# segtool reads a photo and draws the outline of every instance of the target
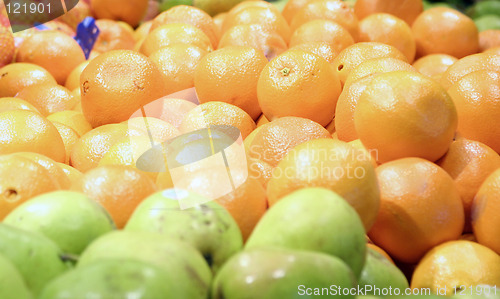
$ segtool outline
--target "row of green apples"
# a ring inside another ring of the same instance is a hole
[[[408,282],[403,274],[390,260],[368,246],[362,222],[354,209],[342,198],[330,190],[318,188],[298,190],[284,198],[265,214],[245,244],[236,222],[224,208],[213,201],[185,210],[180,209],[179,200],[200,200],[197,195],[185,191],[170,189],[153,194],[140,204],[123,230],[115,230],[113,222],[107,213],[99,204],[80,193],[65,191],[59,191],[35,197],[12,211],[0,225],[0,298],[5,299],[81,299],[116,299],[211,298],[215,299],[242,298],[328,298],[334,295],[351,299],[359,294],[376,294],[383,289],[393,289],[385,295],[395,294],[397,288],[402,295],[408,287]]]

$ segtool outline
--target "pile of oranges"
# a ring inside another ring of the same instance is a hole
[[[323,187],[337,192],[358,212],[370,242],[397,262],[411,279],[411,287],[418,288],[457,283],[500,285],[500,38],[500,30],[478,31],[472,19],[454,9],[438,7],[423,11],[422,0],[357,0],[353,6],[340,0],[289,0],[282,12],[266,1],[244,1],[225,13],[212,16],[193,6],[178,5],[139,25],[148,1],[117,1],[96,0],[90,2],[101,33],[88,60],[73,37],[75,28],[68,17],[53,21],[53,29],[12,34],[0,18],[0,221],[19,205],[40,194],[58,190],[77,190],[98,201],[110,214],[120,230],[141,201],[154,192],[174,187],[168,172],[155,173],[137,169],[135,153],[149,150],[151,139],[160,142],[212,125],[236,126],[244,140],[250,177],[234,191],[217,200],[235,217],[245,241],[266,211],[287,194],[305,187]],[[192,181],[211,181],[217,174],[201,171],[193,172]],[[109,10],[128,2],[121,16]],[[322,173],[327,168],[333,175]]]

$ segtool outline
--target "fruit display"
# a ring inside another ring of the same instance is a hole
[[[95,0],[65,1],[64,12],[51,15],[43,10],[53,2],[0,0],[0,299],[220,299],[377,298],[471,298],[500,299],[500,0]],[[22,19],[24,31],[14,26]]]

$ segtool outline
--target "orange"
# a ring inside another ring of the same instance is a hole
[[[0,67],[2,67],[8,64],[10,64],[13,60],[15,52],[15,47],[14,38],[13,34],[9,28],[0,24]]]
[[[272,172],[273,168],[267,163],[261,160],[257,159],[249,158],[248,160],[249,174],[248,172],[249,177],[258,180],[264,188],[264,189],[268,189],[267,188],[268,183],[272,176]]]
[[[380,189],[381,199],[380,209],[376,220],[368,235],[373,242],[399,261],[406,263],[415,263],[429,250],[435,246],[447,241],[458,239],[462,233],[464,222],[464,215],[462,203],[459,193],[453,180],[443,169],[428,161],[418,158],[406,158],[383,164],[376,169]]]
[[[86,172],[80,182],[80,185],[75,188],[101,204],[109,213],[113,219],[118,229],[122,229],[125,225],[135,209],[142,200],[153,193],[157,190],[153,181],[147,176],[130,167],[122,166],[111,165],[107,166],[101,166]]]
[[[196,68],[194,76],[194,84],[198,98],[200,103],[205,103],[213,101],[219,101],[228,103],[236,106],[242,109],[249,114],[252,119],[257,119],[262,112],[259,106],[257,95],[257,84],[261,73],[268,61],[262,52],[254,48],[250,47],[233,46],[220,49],[208,54],[201,59]]]
[[[267,2],[268,1],[256,0],[247,0],[242,2],[241,2],[232,7],[228,12],[228,16],[232,16],[240,12],[252,7],[265,8],[270,10],[276,13],[280,13],[279,9],[271,3]]]
[[[273,170],[272,175],[267,186],[267,193],[270,207],[285,196],[298,189],[310,187],[322,187],[334,191],[344,198],[357,212],[367,232],[375,221],[379,207],[380,197],[374,168],[370,156],[366,151],[358,149],[344,142],[326,139],[317,139],[305,142],[291,149]]]
[[[381,248],[373,244],[369,243],[367,243],[367,249],[369,248],[379,253],[386,258],[391,262],[394,264],[394,262],[390,256]]]
[[[46,83],[51,84],[56,84],[56,80],[54,78],[48,71],[41,67],[34,64],[26,63],[14,63],[0,68],[0,97],[13,97],[24,88],[33,85]]]
[[[349,46],[353,45],[354,41],[350,33],[338,23],[324,19],[317,19],[305,23],[296,29],[293,33],[290,40],[290,47],[292,47],[299,44],[311,42],[328,42],[334,49],[338,53]]]
[[[252,47],[263,52],[267,59],[270,60],[288,49],[288,45],[282,37],[274,31],[258,24],[243,24],[234,26],[228,29],[221,38],[218,47],[219,49],[231,46],[245,46]]]
[[[282,13],[288,23],[290,23],[297,12],[308,4],[314,1],[315,0],[289,0],[283,9]]]
[[[395,47],[405,55],[410,63],[414,60],[416,53],[416,45],[411,28],[405,21],[387,13],[378,13],[369,16],[360,21],[359,26],[360,30],[359,41],[364,42],[378,42],[387,44]]]
[[[267,209],[267,205],[266,192],[258,180],[249,177],[244,183],[231,192],[221,197],[216,198],[216,202],[220,204],[229,211],[237,223],[245,240],[249,237],[253,229]],[[227,172],[210,170],[205,169],[193,173],[187,178],[189,181],[188,185],[190,189],[196,189],[202,195],[213,198],[211,185],[211,182],[218,181],[223,181],[227,180]]]
[[[500,46],[500,30],[496,29],[491,29],[489,30],[481,31],[479,34],[479,40],[480,52],[483,52],[491,48],[498,47]]]
[[[418,157],[427,159],[434,162],[446,153],[454,137],[457,126],[457,112],[452,100],[445,90],[439,84],[425,76],[415,72],[397,71],[377,75],[369,84],[361,95],[355,109],[354,118],[356,131],[364,146],[368,149],[375,149],[379,163],[407,157]]]
[[[365,18],[370,15],[377,13],[387,13],[395,16],[402,19],[406,22],[411,25],[415,20],[423,11],[423,5],[422,0],[357,0],[354,9],[357,16],[360,20]]]
[[[493,71],[500,72],[500,56],[496,55],[493,53],[480,53],[465,57],[457,61],[447,69],[444,73],[440,82],[443,87],[448,90],[451,86],[460,80],[464,76],[476,71],[483,70],[489,70]]]
[[[268,63],[260,75],[257,88],[259,104],[265,116],[270,120],[286,116],[296,116],[310,119],[324,126],[330,123],[334,117],[335,107],[341,91],[340,81],[331,65],[321,57],[302,50],[294,50],[285,52]]]
[[[80,79],[81,87],[82,107],[83,113],[91,125],[95,127],[105,124],[116,123],[126,120],[142,106],[167,94],[168,90],[166,77],[151,60],[139,53],[127,50],[117,50],[105,53],[92,60],[82,73]]]
[[[202,10],[192,6],[183,5],[179,5],[173,7],[166,11],[158,15],[153,21],[152,27],[150,32],[155,29],[160,27],[160,26],[172,23],[180,23],[189,24],[203,31],[210,40],[211,46],[216,49],[218,42],[218,29],[210,15]]]
[[[70,90],[74,90],[78,88],[79,91],[80,85],[80,76],[83,71],[87,66],[89,64],[90,60],[88,60],[83,62],[73,69],[70,74],[69,74],[64,86],[68,89]]]
[[[154,117],[165,121],[173,125],[174,127],[179,128],[183,120],[189,111],[190,111],[198,106],[193,103],[183,99],[171,98],[163,98],[152,102],[146,105],[141,110],[141,114],[144,110],[144,115],[140,116]]]
[[[90,3],[91,9],[96,17],[99,19],[108,19],[124,21],[134,27],[138,25],[146,13],[148,8],[148,0],[132,0],[128,1],[116,0],[91,0]]]
[[[7,214],[26,201],[35,196],[60,189],[57,183],[51,176],[46,169],[37,163],[29,159],[20,156],[2,155],[0,158],[0,175],[2,179],[0,182],[0,220],[3,220]]]
[[[152,53],[149,57],[152,62],[166,75],[167,79],[168,94],[194,87],[194,79],[195,69],[204,55],[205,56],[208,52],[207,51],[194,45],[184,44],[172,44]]]
[[[436,293],[439,289],[448,296],[471,293],[475,294],[480,294],[481,289],[476,286],[482,285],[485,286],[482,292],[494,294],[495,288],[500,282],[500,256],[486,247],[471,241],[462,240],[447,242],[434,248],[425,255],[416,268],[411,283],[411,287],[415,289],[424,289],[429,288],[431,292]]]
[[[350,72],[346,79],[344,87],[345,88],[353,82],[364,77],[374,74],[385,73],[395,71],[407,71],[411,72],[416,71],[410,64],[404,61],[394,58],[373,58],[365,61],[361,63],[355,68]]]
[[[474,198],[484,180],[493,172],[500,167],[500,157],[497,153],[487,146],[479,142],[466,139],[467,138],[459,138],[451,144],[446,155],[436,163],[451,175],[455,181],[464,206],[465,220],[465,231],[470,233],[471,206]]]
[[[370,59],[379,58],[394,58],[399,59],[405,62],[408,62],[407,57],[395,47],[381,43],[375,42],[359,42],[343,50],[334,60],[333,64],[342,83],[344,84],[350,72],[363,62]]]
[[[54,20],[62,22],[68,25],[71,29],[76,31],[78,24],[82,22],[86,17],[93,16],[90,7],[90,3],[86,1],[78,1],[75,6],[60,17]]]
[[[256,123],[257,127],[259,127],[267,123],[269,123],[269,120],[262,114],[258,119]]]
[[[445,54],[433,54],[422,57],[413,63],[416,70],[422,74],[435,79],[440,82],[442,75],[447,71],[449,67],[455,63],[458,59],[452,56]]]
[[[210,39],[208,37],[203,31],[192,25],[177,23],[173,23],[169,24],[163,25],[153,30],[147,35],[140,48],[140,52],[148,56],[166,46],[178,43],[189,44],[197,46],[208,52],[213,50]]]
[[[500,232],[500,228],[498,214],[500,207],[500,169],[497,168],[497,170],[490,174],[480,187],[475,197],[472,207],[472,225],[475,237],[479,243],[488,247],[495,251],[498,254],[500,254],[500,242],[497,237]]]
[[[250,24],[259,24],[270,30],[274,31],[278,34],[288,43],[289,41],[291,32],[288,24],[282,15],[277,11],[271,8],[255,6],[251,6],[234,13],[229,13],[224,20],[222,31],[223,34],[230,28],[237,25]]]
[[[134,37],[133,32],[131,32],[115,21],[111,20],[104,19],[96,20],[96,24],[100,32],[96,41],[94,45],[93,50],[103,53],[113,50],[132,50],[134,47],[136,41]]]
[[[18,156],[29,159],[37,163],[46,169],[51,176],[57,183],[60,189],[68,189],[70,186],[70,182],[67,176],[62,169],[58,166],[58,162],[55,161],[44,155],[38,153],[30,152],[17,152],[12,154],[12,156]]]
[[[57,162],[57,164],[63,171],[66,175],[70,182],[70,189],[72,189],[78,185],[83,176],[83,174],[79,171],[71,166],[68,165],[63,163]]]
[[[82,136],[74,145],[71,153],[70,164],[71,166],[84,173],[89,170],[96,167],[104,155],[108,152],[112,145],[119,141],[121,139],[128,136],[139,136],[145,134],[142,132],[133,132],[129,130],[125,124],[110,124],[108,125],[104,125],[94,129]]]
[[[14,110],[26,110],[35,112],[39,113],[39,112],[33,105],[26,101],[22,99],[10,97],[3,97],[5,98],[0,98],[0,113],[2,112]]]
[[[417,47],[417,57],[420,57],[431,54],[447,54],[459,58],[479,52],[479,40],[478,31],[474,21],[457,10],[444,7],[436,7],[425,11],[416,19],[412,26],[413,35],[415,39]]]
[[[353,141],[359,138],[355,128],[354,115],[357,104],[361,95],[372,80],[378,74],[373,74],[359,79],[345,86],[339,97],[336,108],[334,121],[337,135],[339,140],[348,142]]]
[[[74,130],[66,125],[57,122],[53,122],[54,125],[58,131],[63,141],[65,148],[66,155],[65,162],[67,164],[69,164],[70,157],[72,148],[76,142],[80,137]]]
[[[17,52],[16,61],[36,64],[44,68],[53,75],[59,85],[64,85],[68,76],[74,68],[86,60],[83,51],[77,42],[69,36],[63,33],[56,31],[42,31],[33,35],[22,43]]]
[[[313,1],[302,8],[295,14],[290,24],[291,31],[294,31],[302,25],[310,21],[317,19],[325,19],[333,21],[344,27],[351,35],[355,42],[357,41],[359,36],[359,25],[358,18],[354,15],[354,10],[342,1],[336,0],[324,0],[322,1]]]
[[[62,86],[54,84],[41,84],[29,86],[23,89],[15,96],[24,100],[35,106],[42,115],[46,116],[53,113],[72,109],[78,103],[78,99],[66,88]]]
[[[42,154],[58,162],[65,162],[65,149],[63,141],[56,128],[53,124],[38,113],[24,110],[13,110],[0,113],[0,136],[2,136],[0,143],[0,154],[6,154],[24,151],[28,151]]]
[[[310,42],[306,43],[302,43],[290,48],[290,50],[302,50],[319,56],[323,58],[329,62],[329,63],[333,63],[333,62],[335,58],[340,52],[335,49],[332,45],[326,42]]]
[[[500,46],[496,47],[494,47],[486,50],[482,53],[488,54],[491,54],[500,55]]]
[[[227,14],[228,13],[220,13],[213,17],[214,24],[216,25],[218,33],[219,38],[220,37],[222,30],[223,23]]]
[[[92,127],[85,118],[81,112],[75,111],[60,111],[62,112],[57,112],[48,116],[47,115],[47,119],[52,122],[57,122],[65,125],[69,127],[75,131],[79,136],[82,136],[89,131],[92,130]]]
[[[186,115],[179,129],[180,129],[181,133],[186,133],[201,129],[207,128],[211,125],[227,125],[232,126],[238,129],[244,139],[257,127],[250,115],[240,108],[225,102],[212,101],[200,105],[196,108],[189,111]]]
[[[482,70],[466,75],[451,87],[448,92],[453,100],[455,104],[458,114],[458,131],[463,137],[481,142],[492,148],[495,152],[500,153],[500,127],[493,125],[497,123],[500,118],[500,73],[486,70]]]
[[[157,118],[151,117],[144,117],[135,115],[124,123],[127,125],[130,130],[144,131],[145,136],[149,136],[155,140],[162,142],[174,137],[180,135],[180,131],[176,127],[169,123],[163,120]]]
[[[265,124],[260,127],[253,140],[248,146],[247,154],[252,158],[261,160],[267,163],[275,168],[287,153],[296,146],[307,141],[314,139],[327,138],[331,138],[331,135],[323,126],[308,119],[296,117],[284,117]]]
[[[144,39],[150,31],[150,30],[152,26],[153,22],[151,19],[150,21],[144,22],[134,31],[134,38],[136,42],[137,42]]]

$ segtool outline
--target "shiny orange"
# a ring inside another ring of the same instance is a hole
[[[154,117],[165,121],[173,125],[174,127],[179,128],[183,120],[189,111],[190,111],[198,106],[193,103],[183,99],[173,98],[163,98],[152,102],[144,106],[141,112],[144,111],[144,115],[148,117]]]
[[[310,42],[306,43],[302,43],[290,48],[290,50],[302,50],[319,56],[323,58],[329,62],[329,63],[333,63],[333,62],[335,58],[340,52],[335,49],[332,45],[326,42]]]
[[[57,162],[50,158],[44,155],[38,153],[30,152],[17,152],[10,155],[14,156],[18,156],[26,158],[31,160],[37,163],[46,169],[51,176],[57,183],[60,189],[68,189],[70,186],[70,182],[68,178],[64,172],[59,166]]]
[[[161,72],[165,74],[167,81],[168,94],[194,87],[195,74],[195,70],[200,61],[208,52],[205,50],[194,45],[184,44],[173,44],[160,49],[149,56],[150,60],[159,68]]]
[[[92,127],[88,121],[87,121],[82,113],[77,111],[60,111],[62,112],[57,112],[48,116],[47,115],[47,119],[52,122],[57,122],[65,125],[73,129],[79,136],[83,136],[86,133],[93,129]]]
[[[82,73],[80,79],[82,106],[83,113],[91,125],[95,127],[105,124],[116,123],[126,120],[136,111],[146,104],[168,94],[167,78],[150,59],[139,53],[127,50],[117,50],[105,53],[92,60]]]
[[[146,13],[148,8],[148,0],[132,0],[128,1],[118,0],[91,0],[90,3],[91,9],[95,15],[99,19],[107,19],[124,21],[134,27],[138,25]]]
[[[66,155],[65,162],[67,164],[69,164],[71,152],[73,147],[76,142],[80,137],[77,132],[70,127],[66,125],[57,122],[53,122],[54,125],[58,131],[63,141],[65,148]]]
[[[83,71],[89,63],[90,61],[88,60],[81,63],[81,64],[74,68],[68,76],[64,86],[68,89],[72,91],[76,89],[80,90],[79,89],[80,85],[80,76]]]
[[[492,29],[488,30],[484,30],[479,33],[479,38],[480,52],[483,52],[491,48],[499,47],[500,45],[500,30],[496,29]]]
[[[447,153],[444,157],[437,161],[437,164],[450,174],[455,181],[464,206],[465,220],[465,232],[471,232],[471,208],[474,197],[485,180],[490,174],[500,167],[500,156],[493,150],[489,147],[479,142],[460,137],[451,144]]]
[[[480,53],[465,57],[457,61],[452,65],[443,73],[442,78],[440,82],[443,87],[448,90],[451,86],[457,82],[463,77],[473,72],[481,70],[489,70],[497,72],[500,72],[500,56],[496,55],[493,53]]]
[[[45,69],[37,65],[29,63],[14,63],[0,68],[0,97],[13,97],[24,88],[36,84],[57,84],[57,83],[53,76]]]
[[[435,246],[447,241],[458,239],[462,233],[464,222],[464,215],[462,203],[459,193],[453,180],[443,169],[428,161],[418,158],[406,158],[383,164],[376,169],[380,189],[381,199],[380,209],[375,223],[368,234],[371,240],[396,259],[405,263],[415,263],[429,250]]]
[[[413,63],[416,70],[422,74],[435,79],[440,82],[442,75],[447,71],[449,67],[455,63],[458,59],[452,56],[445,54],[433,54],[422,57]]]
[[[377,13],[387,13],[395,16],[402,19],[406,22],[411,25],[415,20],[423,11],[423,5],[422,0],[357,0],[354,6],[354,9],[357,16],[360,20],[370,15]]]
[[[56,31],[42,31],[35,34],[23,42],[19,48],[16,57],[16,61],[20,62],[31,63],[41,66],[51,73],[60,86],[64,84],[68,76],[74,68],[86,60],[83,51],[77,42],[69,36],[63,33]]]
[[[288,23],[290,23],[297,12],[308,4],[314,1],[312,0],[289,0],[283,9],[282,13]]]
[[[378,13],[369,16],[360,21],[359,25],[360,31],[359,41],[364,42],[379,42],[394,46],[404,54],[410,63],[414,60],[416,53],[416,45],[411,28],[405,21],[387,13]]]
[[[132,50],[136,42],[132,32],[131,32],[115,21],[106,19],[101,19],[96,21],[96,24],[99,29],[99,35],[94,45],[93,50],[103,53],[113,50]]]
[[[270,121],[281,117],[292,116],[307,118],[325,126],[331,122],[333,118],[337,101],[341,91],[340,81],[331,65],[322,57],[300,50],[287,51],[268,63],[261,73],[257,88],[259,104],[264,114]]]
[[[22,99],[10,97],[3,97],[5,98],[0,98],[0,113],[2,112],[14,110],[26,110],[35,112],[39,113],[39,112],[33,105],[26,101]]]
[[[457,10],[444,7],[436,7],[425,11],[416,19],[412,26],[413,35],[415,39],[417,47],[417,58],[431,54],[447,54],[455,57],[460,58],[479,52],[479,34],[474,21]]]
[[[65,149],[63,141],[54,125],[49,121],[38,113],[24,110],[14,110],[0,113],[0,136],[4,136],[0,142],[0,154],[6,154],[26,151],[38,153],[42,154],[58,162],[65,162]]]
[[[109,213],[113,219],[118,229],[123,228],[135,209],[143,199],[155,192],[157,189],[153,181],[147,176],[130,167],[124,166],[108,165],[110,166],[103,166],[90,170],[84,174],[79,184],[75,189],[82,192],[102,205]]]
[[[83,174],[79,171],[73,167],[68,165],[68,164],[57,162],[57,164],[63,171],[66,175],[70,182],[70,188],[68,189],[73,189],[74,187],[78,185],[83,176]]]
[[[54,84],[44,84],[42,85],[35,85],[27,87],[20,91],[16,96],[16,97],[24,100],[35,106],[42,115],[47,116],[50,114],[61,111],[73,109],[79,99],[75,97],[70,90],[62,86]]]
[[[415,68],[408,63],[396,58],[373,58],[365,61],[361,63],[349,73],[345,82],[344,88],[357,80],[370,75],[375,74],[385,73],[395,71],[416,71]]]
[[[500,126],[491,125],[497,123],[500,118],[500,73],[486,70],[469,73],[451,87],[448,91],[455,104],[458,114],[458,131],[463,137],[481,142],[487,145],[500,154]]]
[[[200,103],[205,103],[213,101],[219,101],[228,103],[236,106],[242,109],[250,115],[255,121],[262,113],[257,96],[257,84],[261,73],[268,61],[262,52],[252,47],[233,46],[220,49],[208,54],[202,58],[196,67],[194,75],[194,84],[198,98]]]

